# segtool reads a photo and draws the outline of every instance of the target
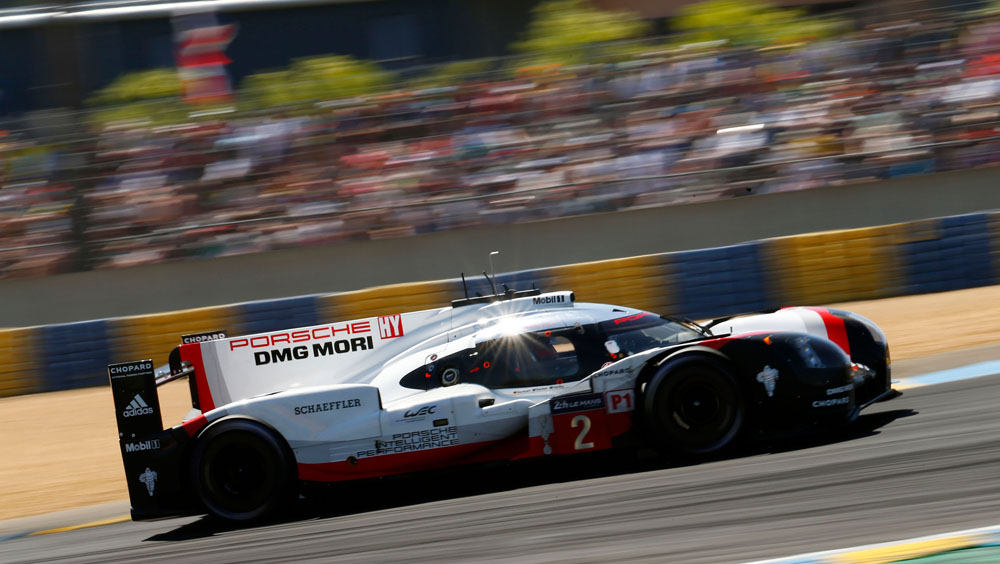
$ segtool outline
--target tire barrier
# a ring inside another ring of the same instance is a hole
[[[36,367],[36,359],[41,358],[37,346],[41,331],[37,329],[9,329],[0,331],[0,397],[11,396],[45,391],[44,381],[39,376],[39,372]]]
[[[788,305],[810,305],[944,291],[996,284],[1000,276],[1000,212],[984,212],[876,227],[832,231],[763,240],[725,247],[648,255],[497,274],[497,288],[572,289],[581,301],[606,302],[699,319]],[[444,306],[464,293],[460,278],[377,287],[349,292],[268,300],[146,315],[16,329],[0,330],[0,397],[105,384],[107,363],[146,358],[162,365],[182,334],[228,328],[230,335],[259,333],[329,322]],[[481,276],[470,276],[465,283],[470,295],[491,293],[490,284]]]

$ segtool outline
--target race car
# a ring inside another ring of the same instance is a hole
[[[508,291],[457,300],[447,307],[236,337],[224,333],[189,335],[171,352],[169,366],[157,371],[150,360],[109,365],[133,520],[205,513],[230,521],[255,521],[281,510],[309,484],[373,479],[453,466],[570,455],[611,449],[655,448],[669,456],[703,456],[725,450],[742,438],[846,424],[873,402],[892,398],[889,348],[882,330],[859,314],[818,307],[797,307],[724,318],[702,324],[621,306],[577,302],[573,292]],[[194,407],[183,422],[164,430],[155,386],[186,375]]]

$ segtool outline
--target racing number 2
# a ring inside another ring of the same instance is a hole
[[[584,439],[591,429],[591,421],[589,417],[581,414],[572,418],[571,423],[571,428],[576,428],[582,426],[582,428],[574,442],[574,450],[580,450],[590,449],[595,447],[594,442],[584,442]]]

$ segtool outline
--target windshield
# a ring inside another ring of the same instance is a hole
[[[492,388],[507,388],[561,384],[568,381],[575,381],[582,377],[580,355],[576,345],[570,335],[577,337],[572,331],[555,332],[551,331],[541,331],[502,337],[478,345],[474,364],[465,380]]]
[[[636,314],[600,323],[600,328],[609,340],[615,342],[625,357],[646,350],[685,342],[703,337],[697,326],[692,323],[664,318],[648,312],[643,312]]]

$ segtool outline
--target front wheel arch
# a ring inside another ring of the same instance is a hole
[[[727,358],[717,351],[711,350],[712,355],[701,351],[685,351],[663,359],[652,365],[639,389],[642,411],[640,416],[647,437],[654,446],[665,451],[697,456],[713,454],[731,447],[740,440],[747,425],[748,413],[745,391]]]

